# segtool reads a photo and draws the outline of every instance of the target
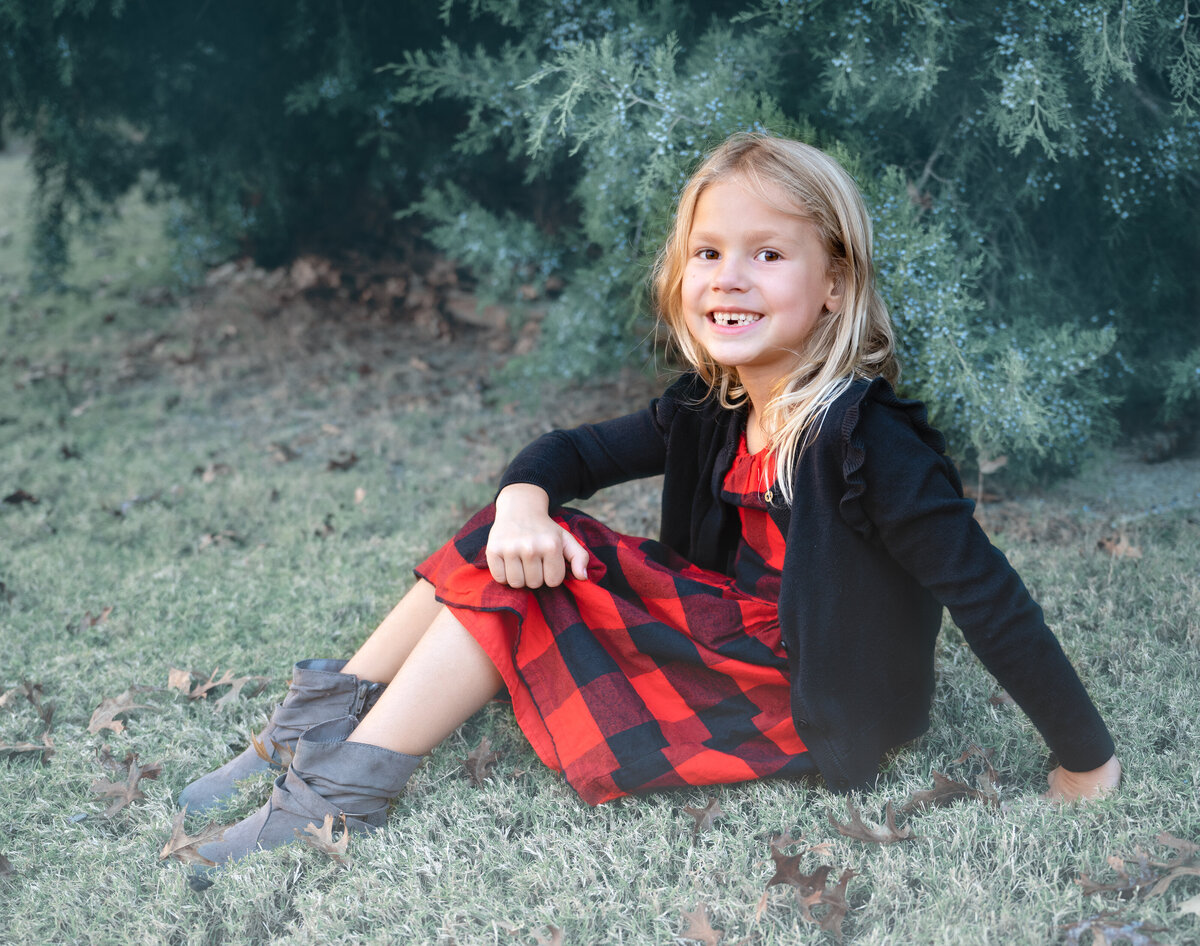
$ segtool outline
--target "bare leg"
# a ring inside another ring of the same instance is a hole
[[[443,607],[436,599],[433,584],[419,579],[345,665],[342,672],[375,682],[389,683]]]
[[[348,740],[382,747],[410,755],[426,754],[493,697],[501,687],[502,679],[491,660],[476,641],[451,612],[443,607],[433,622],[398,670],[376,705],[363,719]]]

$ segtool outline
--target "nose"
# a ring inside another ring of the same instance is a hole
[[[712,272],[712,285],[713,289],[724,292],[734,292],[743,291],[747,288],[745,268],[736,256],[729,255],[721,258]]]

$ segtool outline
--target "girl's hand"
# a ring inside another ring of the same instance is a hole
[[[565,580],[567,563],[576,579],[586,580],[589,553],[574,537],[551,518],[548,511],[549,500],[545,490],[530,484],[513,484],[501,490],[495,502],[496,512],[486,551],[486,557],[491,575],[496,582],[518,588],[556,587]]]
[[[1048,800],[1060,803],[1095,799],[1116,790],[1119,785],[1122,771],[1119,762],[1115,755],[1098,768],[1087,772],[1071,772],[1060,766],[1051,771],[1047,778],[1049,789],[1042,797]]]

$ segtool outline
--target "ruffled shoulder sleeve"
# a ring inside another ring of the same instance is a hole
[[[868,448],[865,420],[869,415],[882,422],[879,427],[886,427],[889,437],[917,437],[940,458],[945,454],[945,437],[928,423],[927,410],[921,401],[898,397],[889,383],[882,377],[868,381],[855,381],[835,405],[841,408],[840,437],[843,452],[842,471],[845,488],[840,501],[840,513],[846,523],[866,537],[874,535],[875,527],[867,514],[863,501],[866,490],[865,468]],[[962,495],[961,484],[953,464],[945,463],[944,467],[958,494]],[[888,450],[888,443],[873,442],[870,449]]]

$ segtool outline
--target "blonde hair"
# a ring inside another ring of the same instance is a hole
[[[796,357],[795,368],[777,382],[766,405],[759,405],[761,424],[769,438],[768,450],[775,457],[779,488],[785,502],[792,503],[791,484],[797,460],[819,427],[831,404],[855,378],[883,377],[893,383],[900,376],[888,311],[875,287],[871,253],[872,233],[870,220],[855,182],[838,162],[818,149],[798,141],[760,134],[735,134],[710,153],[683,188],[671,232],[657,258],[653,276],[653,290],[659,317],[668,329],[674,347],[708,385],[725,408],[737,408],[748,399],[735,369],[717,364],[690,334],[683,316],[682,283],[688,256],[688,242],[698,199],[709,185],[734,178],[767,201],[777,201],[779,190],[786,194],[796,213],[813,223],[827,254],[829,269],[841,288],[842,303],[837,312],[824,311]]]

